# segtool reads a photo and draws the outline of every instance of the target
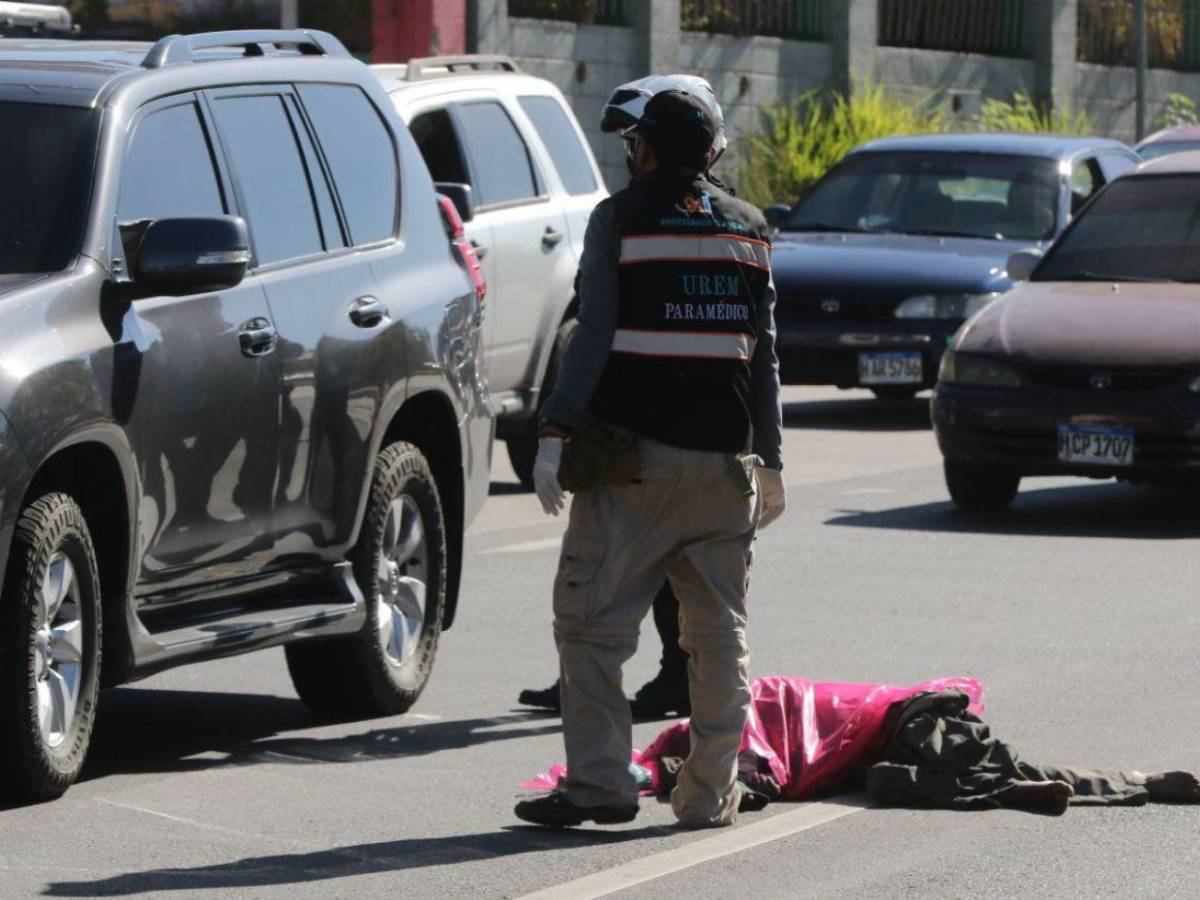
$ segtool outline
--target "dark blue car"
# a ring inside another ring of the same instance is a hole
[[[1075,213],[1101,186],[1139,163],[1133,151],[1118,141],[1033,135],[967,134],[890,138],[868,143],[851,152],[790,209],[775,206],[767,212],[780,229],[774,244],[773,265],[778,296],[779,353],[783,383],[870,387],[879,397],[905,397],[933,384],[943,349],[965,319],[1013,285],[1004,268],[1009,255],[1017,249],[1048,246]]]

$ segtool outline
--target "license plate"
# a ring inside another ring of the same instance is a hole
[[[1063,424],[1058,428],[1058,457],[1064,462],[1115,466],[1127,466],[1133,464],[1134,430],[1125,428]]]
[[[859,353],[859,382],[864,385],[919,384],[923,382],[923,373],[922,354],[918,352],[894,352],[890,353]]]

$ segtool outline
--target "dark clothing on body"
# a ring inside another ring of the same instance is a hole
[[[1009,806],[1004,795],[1020,782],[1055,781],[1068,783],[1075,791],[1071,804],[1143,806],[1150,798],[1140,776],[1116,771],[1095,771],[1029,763],[1019,758],[1015,748],[991,736],[989,726],[967,710],[968,698],[957,690],[916,696],[901,707],[895,732],[883,750],[883,760],[867,770],[867,787],[872,798],[887,805],[972,809],[982,809]]]

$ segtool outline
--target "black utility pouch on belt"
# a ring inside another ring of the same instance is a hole
[[[591,416],[585,416],[565,443],[558,473],[559,483],[565,490],[576,492],[604,485],[620,485],[632,483],[640,476],[641,463],[636,434],[628,429],[605,423]]]

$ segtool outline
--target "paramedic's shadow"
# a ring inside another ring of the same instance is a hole
[[[561,852],[590,846],[615,844],[672,834],[672,830],[661,826],[646,826],[625,831],[512,827],[498,831],[464,835],[401,839],[308,852],[244,858],[235,862],[189,868],[167,868],[119,875],[93,881],[62,881],[49,883],[42,895],[61,897],[90,897],[123,896],[174,890],[222,889],[226,891],[275,885],[306,884],[355,876],[446,866],[540,852]]]
[[[783,421],[785,428],[817,430],[878,432],[926,431],[931,429],[928,393],[923,393],[911,398],[893,399],[879,399],[867,395],[833,399],[805,401],[788,401],[783,403]]]
[[[535,712],[446,721],[398,722],[386,719],[358,723],[354,734],[325,737],[307,737],[289,733],[333,724],[334,720],[318,718],[298,700],[262,695],[117,687],[103,692],[96,730],[83,775],[86,780],[115,774],[181,772],[268,762],[275,764],[334,764],[420,756],[500,741],[560,732],[559,721],[549,723]]]
[[[1047,536],[1173,539],[1196,538],[1200,533],[1200,516],[1196,512],[1200,486],[1136,486],[1110,482],[1085,482],[1063,486],[1038,488],[1035,478],[1024,481],[1020,492],[1009,510],[989,516],[975,515],[956,509],[949,500],[874,511],[842,509],[824,524],[857,527],[922,531]]]

